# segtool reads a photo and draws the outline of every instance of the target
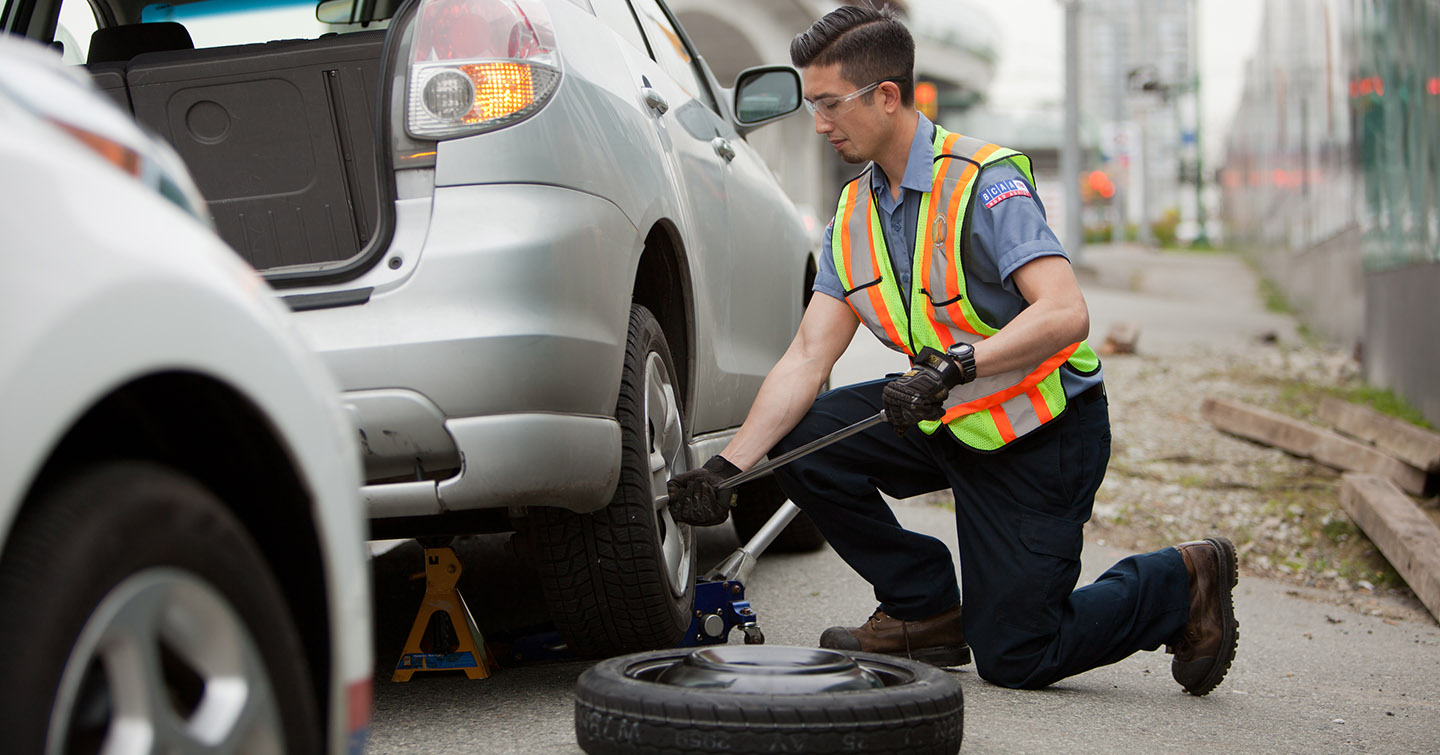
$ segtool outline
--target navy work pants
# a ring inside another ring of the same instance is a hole
[[[1073,400],[1062,417],[995,453],[979,453],[962,445],[943,429],[930,436],[913,427],[901,438],[885,423],[788,464],[775,472],[783,490],[812,519],[839,555],[873,586],[882,611],[903,621],[930,618],[961,601],[950,552],[943,541],[902,528],[879,491],[900,499],[949,487],[954,492],[963,592],[963,627],[981,677],[1007,687],[1037,688],[1176,639],[1189,617],[1188,579],[1181,555],[1173,548],[1122,559],[1093,583],[1076,590],[1085,523],[1110,456],[1108,405],[1101,394],[1092,400]],[[782,453],[880,411],[884,380],[837,388],[820,396],[810,412],[773,450]]]

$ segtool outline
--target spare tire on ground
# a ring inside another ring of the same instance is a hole
[[[680,648],[627,655],[602,661],[580,675],[576,689],[575,727],[579,746],[590,755],[629,753],[958,753],[963,738],[963,692],[953,673],[922,663],[885,655],[797,647],[725,645],[701,649]]]

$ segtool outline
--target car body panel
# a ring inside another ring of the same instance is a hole
[[[348,411],[366,435],[365,493],[373,518],[404,512],[553,505],[577,511],[593,510],[614,487],[620,456],[613,424],[632,299],[642,272],[664,267],[674,310],[662,324],[681,346],[686,440],[735,432],[765,376],[798,328],[813,245],[798,212],[732,121],[733,105],[688,41],[660,3],[604,0],[604,18],[572,0],[542,1],[554,36],[562,79],[552,97],[532,115],[498,129],[437,141],[418,140],[404,133],[415,5],[406,3],[386,25],[390,29],[375,91],[379,170],[381,216],[372,246],[345,263],[283,266],[267,272],[296,310],[295,327],[354,398]],[[523,415],[540,423],[527,437],[538,460],[559,442],[569,460],[544,481],[525,473],[505,481],[501,469],[482,464],[496,446]],[[185,60],[233,61],[254,53],[255,47],[166,53],[137,57],[145,71],[166,60],[206,86],[203,70]],[[414,400],[378,404],[365,397],[375,391],[408,391]],[[275,45],[276,54],[310,54],[303,39]],[[213,74],[221,84],[244,74],[228,61]],[[559,428],[568,424],[586,444],[571,443]],[[306,110],[311,136],[323,119]],[[688,84],[670,76],[679,59]],[[675,52],[664,65],[651,50]]]
[[[615,203],[641,232],[666,222],[676,227],[694,282],[695,360],[691,401],[686,403],[693,432],[702,433],[739,425],[764,376],[792,337],[802,308],[805,259],[811,245],[793,206],[759,156],[725,119],[680,87],[652,58],[604,26],[596,33],[594,18],[563,1],[553,7],[566,74],[552,102],[521,125],[471,137],[442,141],[437,146],[436,185],[544,183],[594,193]],[[671,106],[659,116],[645,106],[640,90],[648,81]],[[711,142],[725,138],[739,153],[733,161],[722,160]],[[591,264],[608,266],[613,261],[597,254]],[[729,94],[705,77],[717,95]],[[575,273],[589,279],[590,270]]]

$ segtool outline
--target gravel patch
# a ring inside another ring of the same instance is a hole
[[[1228,536],[1237,546],[1243,573],[1286,581],[1302,596],[1350,607],[1372,615],[1426,613],[1400,577],[1339,505],[1340,472],[1261,444],[1222,433],[1200,418],[1200,407],[1206,396],[1237,400],[1306,419],[1321,394],[1358,383],[1358,365],[1348,355],[1320,347],[1285,345],[1262,341],[1220,351],[1202,347],[1183,358],[1115,355],[1104,358],[1112,425],[1112,457],[1086,536],[1096,543],[1143,552],[1215,534]],[[1434,498],[1419,502],[1438,521],[1440,510]]]

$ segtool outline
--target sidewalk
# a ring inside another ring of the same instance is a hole
[[[1271,335],[1291,344],[1298,340],[1296,323],[1292,317],[1267,311],[1262,303],[1256,274],[1236,255],[1220,252],[1168,252],[1129,245],[1088,245],[1075,269],[1091,313],[1090,343],[1098,349],[1114,323],[1129,322],[1139,327],[1139,353],[1154,356],[1176,356],[1197,350],[1210,351],[1247,344]],[[880,346],[862,327],[836,368],[836,385],[872,378],[904,368],[905,358]]]
[[[1221,349],[1252,342],[1270,334],[1289,344],[1298,340],[1296,323],[1290,316],[1266,311],[1259,292],[1257,275],[1236,255],[1218,252],[1187,252],[1152,250],[1138,245],[1087,245],[1076,267],[1091,313],[1090,343],[1098,348],[1113,325],[1124,320],[1140,328],[1139,353],[1157,356],[1175,356],[1196,350]]]

